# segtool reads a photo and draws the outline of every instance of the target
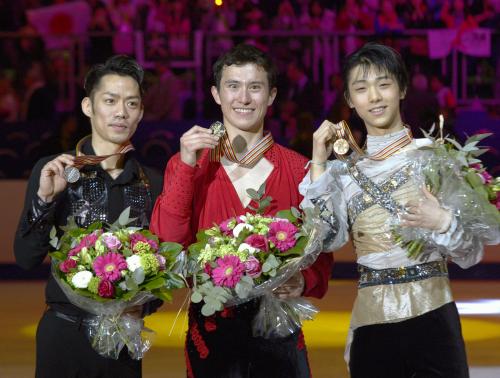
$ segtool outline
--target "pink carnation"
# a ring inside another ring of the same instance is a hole
[[[223,286],[233,288],[240,280],[245,271],[245,265],[240,261],[239,257],[230,255],[215,260],[218,266],[212,270],[212,276],[214,283],[218,286]]]
[[[262,251],[266,251],[267,252],[269,250],[268,241],[266,237],[262,235],[254,234],[253,234],[249,236],[243,241],[247,244]]]
[[[98,294],[100,297],[107,298],[112,298],[114,294],[115,290],[114,286],[113,285],[110,281],[104,279],[103,281],[102,279],[98,286]]]
[[[153,240],[147,238],[143,235],[139,233],[134,233],[130,235],[130,242],[132,250],[135,252],[134,248],[137,243],[140,242],[144,242],[149,244],[153,250],[157,251],[158,249],[158,244]]]
[[[111,250],[118,250],[122,246],[120,241],[116,236],[112,235],[104,235],[103,238],[102,238],[107,247]]]
[[[493,176],[491,175],[485,170],[485,171],[479,173],[484,184],[490,184],[493,180]]]
[[[295,235],[298,231],[298,228],[290,222],[283,220],[273,222],[269,226],[269,240],[274,243],[277,249],[283,252],[295,246],[296,242]]]
[[[96,230],[90,234],[83,237],[79,244],[75,247],[69,251],[68,256],[72,256],[76,255],[85,247],[93,247],[95,244],[102,231],[103,230]]]
[[[261,274],[262,273],[260,261],[251,255],[244,263],[247,275],[253,278],[258,278]]]
[[[71,259],[66,259],[66,260],[62,262],[59,264],[59,268],[62,272],[67,273],[71,271],[69,270],[76,268],[77,264],[77,263],[75,260]]]
[[[123,256],[117,253],[111,252],[104,255],[99,256],[94,260],[93,264],[93,268],[97,276],[102,278],[104,280],[108,280],[112,282],[119,280],[121,277],[121,271],[127,269],[127,265],[126,261]]]
[[[219,227],[223,234],[227,235],[228,236],[232,236],[232,230],[234,227],[235,219],[233,218],[229,218],[231,219],[224,220],[224,221],[220,223]],[[230,224],[233,226],[232,228],[230,225]]]

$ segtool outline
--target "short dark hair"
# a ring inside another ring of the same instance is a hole
[[[358,50],[353,53],[346,58],[343,68],[342,75],[344,83],[344,96],[349,100],[348,82],[351,71],[359,65],[366,73],[370,67],[374,67],[382,71],[385,71],[395,78],[401,92],[405,92],[408,88],[409,80],[408,72],[400,54],[391,47],[376,43],[371,42],[366,44]]]
[[[214,63],[213,68],[214,79],[217,89],[220,89],[220,84],[222,76],[222,71],[225,66],[235,65],[240,66],[250,63],[261,67],[266,71],[269,84],[269,89],[276,87],[277,81],[277,70],[275,65],[268,55],[261,50],[251,45],[245,44],[239,44],[228,51],[218,58],[216,62]]]
[[[97,64],[91,67],[85,77],[84,84],[84,88],[87,96],[91,97],[93,93],[99,85],[103,76],[111,74],[115,74],[121,76],[128,76],[135,80],[139,87],[141,98],[144,93],[143,81],[144,77],[144,69],[139,65],[135,59],[125,55],[116,55],[111,57],[102,64]]]

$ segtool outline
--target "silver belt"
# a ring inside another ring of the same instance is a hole
[[[371,286],[382,285],[397,284],[417,281],[433,277],[448,276],[448,272],[447,265],[445,260],[440,260],[406,267],[392,268],[377,270],[358,264],[358,271],[360,274],[358,288],[362,288]]]

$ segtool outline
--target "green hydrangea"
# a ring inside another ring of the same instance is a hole
[[[115,230],[114,234],[120,241],[122,244],[126,244],[129,240],[129,232],[125,229],[121,229],[116,231]]]
[[[150,254],[154,252],[150,245],[146,242],[140,241],[134,245],[134,250],[136,253],[143,254],[149,253]]]
[[[96,294],[98,293],[98,287],[100,282],[100,278],[95,276],[90,279],[87,289],[88,289],[89,292]]]
[[[70,286],[74,287],[73,282],[72,284],[72,280],[73,276],[77,273],[75,272],[73,273],[67,273],[66,276],[66,280],[70,285]]]
[[[107,251],[107,247],[106,246],[103,242],[102,240],[98,239],[96,242],[94,247],[96,252],[97,252],[97,255],[101,255],[105,253]]]
[[[155,255],[150,253],[139,253],[139,255],[141,259],[141,264],[144,270],[145,275],[151,274],[155,274],[158,272],[160,265]]]
[[[246,261],[248,257],[248,251],[242,251],[238,252],[234,246],[226,244],[213,248],[209,245],[202,249],[198,257],[198,261],[202,267],[206,262],[213,261],[217,258],[232,255],[238,256],[242,261]]]

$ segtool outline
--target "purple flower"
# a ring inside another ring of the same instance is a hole
[[[166,259],[163,255],[159,254],[156,254],[156,257],[158,261],[159,265],[159,270],[165,270],[166,264]]]
[[[114,294],[115,290],[114,286],[113,285],[110,281],[104,279],[103,281],[102,279],[98,286],[98,294],[100,297],[107,298],[112,298]]]
[[[117,253],[111,252],[104,255],[99,256],[94,260],[93,264],[93,268],[97,276],[100,277],[104,280],[108,280],[112,282],[119,280],[121,277],[121,271],[127,269],[127,263],[123,256]]]
[[[217,286],[223,286],[227,287],[234,288],[241,278],[245,271],[245,266],[238,257],[233,255],[229,255],[216,260],[217,267],[213,269],[212,273],[212,277],[214,282]]]
[[[253,278],[258,278],[261,274],[262,273],[260,261],[251,255],[244,263],[247,275]]]
[[[121,248],[121,243],[119,239],[116,236],[107,234],[102,236],[102,238],[107,247],[111,250],[113,250],[115,251]]]
[[[296,242],[295,235],[298,231],[298,228],[290,222],[285,220],[280,220],[274,222],[269,225],[269,240],[274,243],[277,249],[283,252],[295,246]]]
[[[69,272],[77,266],[77,262],[75,260],[71,259],[66,259],[66,260],[62,262],[59,264],[59,268],[62,272],[67,273]]]

